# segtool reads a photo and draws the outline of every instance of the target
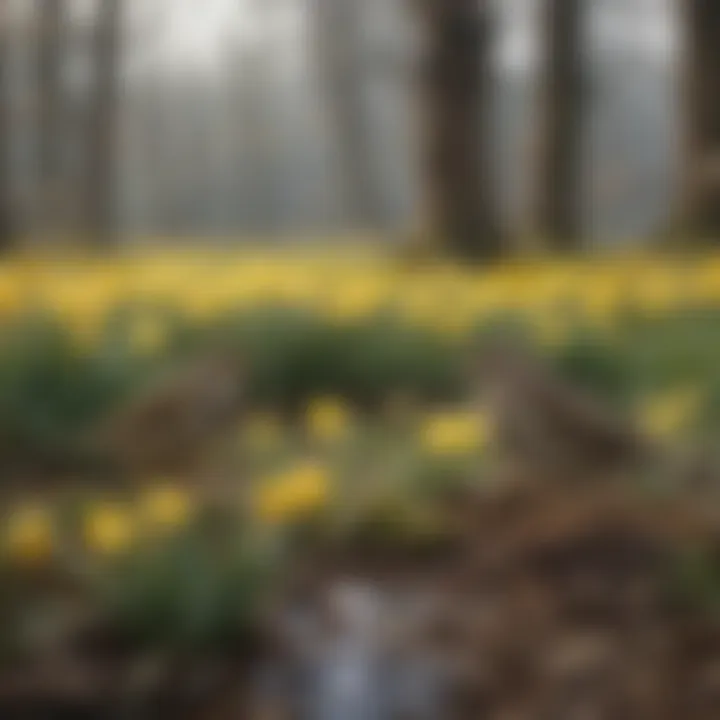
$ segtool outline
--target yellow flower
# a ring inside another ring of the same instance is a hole
[[[21,307],[20,294],[17,287],[18,283],[13,283],[7,276],[0,278],[0,315],[5,316],[10,316]]]
[[[576,301],[589,321],[598,326],[605,327],[612,323],[616,316],[621,298],[619,287],[617,283],[599,281],[591,283],[585,287],[578,287]]]
[[[264,522],[279,523],[313,512],[323,506],[328,498],[330,482],[327,470],[321,465],[314,463],[304,463],[262,484],[255,498],[255,512]]]
[[[128,548],[134,538],[135,530],[133,519],[127,509],[121,505],[111,504],[99,504],[89,510],[85,518],[84,527],[84,537],[88,548],[102,555],[112,555],[117,554]]]
[[[433,453],[439,455],[464,455],[480,449],[487,443],[488,431],[486,419],[479,412],[447,412],[433,415],[428,419],[422,432],[422,438],[424,446]]]
[[[331,317],[341,321],[353,321],[367,316],[375,312],[382,303],[384,298],[384,288],[379,284],[363,279],[362,281],[348,284],[334,294],[327,306]]]
[[[636,300],[641,309],[650,312],[664,312],[678,304],[681,299],[681,288],[677,277],[669,273],[660,273],[656,272],[644,278],[641,278],[635,290]]]
[[[140,499],[139,508],[142,519],[152,527],[169,529],[182,527],[188,523],[193,511],[193,504],[191,496],[184,490],[170,485],[153,487],[146,491]]]
[[[654,398],[646,402],[641,409],[641,423],[646,432],[656,436],[666,437],[683,430],[694,418],[698,412],[701,401],[700,392],[695,388],[677,390]]]
[[[296,506],[306,509],[319,507],[327,498],[329,487],[329,478],[326,468],[317,463],[308,462],[300,465],[291,471],[285,480],[290,491],[290,495]]]
[[[349,413],[346,407],[340,400],[332,398],[320,398],[311,403],[307,411],[306,422],[311,435],[315,438],[324,442],[334,441],[344,436],[347,432],[350,421]]]
[[[279,486],[267,485],[263,484],[258,490],[254,499],[254,510],[256,515],[265,522],[273,524],[281,523],[288,516],[288,505],[285,497]]]
[[[11,558],[23,564],[36,564],[45,562],[52,554],[53,548],[53,524],[51,516],[45,508],[35,507],[26,507],[15,511],[11,515],[5,529],[5,538],[7,550]]]

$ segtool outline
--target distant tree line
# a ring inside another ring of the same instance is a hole
[[[501,243],[492,189],[494,174],[489,167],[484,124],[475,116],[489,114],[490,95],[487,84],[489,55],[488,44],[493,39],[491,0],[418,0],[427,38],[428,79],[424,87],[431,127],[425,150],[425,170],[428,201],[435,233],[446,240],[448,247],[463,256],[493,257],[513,251],[507,238]],[[542,64],[538,93],[535,148],[527,229],[552,249],[568,251],[580,248],[585,234],[583,147],[587,117],[588,77],[586,24],[589,0],[544,0],[541,28]],[[715,0],[681,0],[684,68],[683,91],[679,96],[684,120],[682,189],[674,219],[674,231],[688,242],[694,238],[720,240],[720,4]]]
[[[23,121],[34,122],[37,129],[35,180],[31,212],[33,235],[41,239],[54,241],[62,234],[69,231],[92,239],[94,244],[112,244],[117,226],[116,210],[117,194],[117,144],[116,130],[119,106],[119,65],[121,58],[121,13],[123,0],[103,0],[95,4],[93,23],[89,31],[92,75],[87,103],[83,113],[73,113],[66,90],[64,74],[66,50],[77,38],[68,16],[69,4],[64,0],[38,0],[34,7],[36,15],[31,36],[36,82],[29,106],[37,110],[31,117],[26,114]],[[0,240],[3,247],[9,247],[17,236],[19,219],[12,191],[10,154],[12,141],[10,132],[12,56],[10,45],[13,33],[7,1],[0,8]],[[68,127],[79,118],[83,124],[77,134],[83,138],[80,171],[72,180],[67,173]]]
[[[493,259],[516,251],[518,238],[504,224],[490,120],[495,107],[491,53],[497,34],[497,4],[491,0],[407,0],[420,33],[421,53],[414,74],[415,117],[418,129],[419,211],[423,234],[451,253],[462,258]],[[121,60],[126,56],[123,17],[126,0],[97,0],[87,38],[91,71],[81,125],[78,182],[69,182],[65,172],[68,101],[62,78],[63,58],[75,31],[68,20],[69,0],[37,0],[34,38],[37,122],[36,179],[32,205],[33,233],[48,238],[68,229],[96,245],[113,246],[118,236],[122,171],[119,135]],[[533,140],[527,173],[530,179],[521,231],[560,252],[581,249],[587,236],[585,148],[593,88],[587,37],[589,0],[543,0],[539,39],[542,49],[532,126]],[[339,161],[339,183],[335,193],[344,207],[343,217],[350,226],[382,225],[389,212],[386,194],[378,182],[373,119],[369,113],[368,67],[372,65],[366,4],[345,0],[304,0],[311,24],[314,69],[325,112],[323,128]],[[285,179],[271,165],[279,150],[266,134],[273,119],[261,111],[257,88],[262,81],[262,66],[254,64],[244,92],[230,93],[226,105],[184,113],[188,127],[205,112],[212,114],[218,133],[202,139],[190,129],[179,141],[163,129],[145,150],[158,160],[151,172],[162,172],[178,186],[173,206],[164,205],[179,227],[191,227],[197,205],[210,209],[241,186],[232,181],[216,188],[200,187],[190,173],[184,183],[173,169],[180,151],[199,170],[211,157],[223,178],[234,177],[240,165],[255,187],[239,210],[246,217],[275,214],[275,204],[289,201],[288,182],[302,186],[302,178]],[[682,9],[683,83],[677,99],[683,116],[682,167],[672,228],[684,238],[720,238],[720,4],[714,0],[676,0]],[[12,32],[5,4],[0,7],[0,246],[9,247],[18,235],[19,220],[12,194],[10,117],[10,43]],[[234,126],[253,135],[253,153],[238,148],[220,129]],[[150,86],[145,91],[144,114],[135,120],[163,126]],[[148,178],[139,178],[131,196],[138,203],[153,191]],[[172,90],[168,89],[162,113],[172,117]],[[233,62],[247,65],[257,61],[239,54]],[[158,196],[151,200],[160,209],[165,201]]]

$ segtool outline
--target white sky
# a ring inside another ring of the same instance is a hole
[[[299,33],[302,20],[302,0],[130,0],[137,5],[148,6],[154,2],[164,5],[166,18],[159,39],[163,54],[168,62],[180,65],[202,66],[213,65],[229,35],[241,36],[246,43],[259,42],[265,35],[280,33],[290,49],[294,46],[292,32]],[[671,7],[672,0],[589,0],[588,4],[596,27],[599,50],[620,44],[641,55],[665,58],[672,54],[675,36]],[[495,0],[504,26],[500,49],[503,64],[512,69],[521,69],[531,62],[536,50],[535,21],[536,10],[542,5],[541,0]]]
[[[147,59],[168,71],[175,69],[183,71],[212,72],[221,66],[230,46],[239,44],[250,49],[266,42],[277,50],[284,49],[291,51],[302,39],[302,4],[297,0],[125,0],[130,3],[128,21],[132,28],[142,28],[146,34]]]
[[[125,0],[130,37],[139,31],[144,37],[144,42],[136,43],[130,54],[131,61],[141,64],[146,60],[167,70],[211,72],[221,64],[230,39],[239,39],[246,45],[267,42],[277,52],[294,53],[303,42],[303,4],[309,0]],[[664,59],[672,56],[676,36],[671,9],[673,0],[587,0],[596,30],[599,51],[620,45],[640,55]],[[536,50],[535,15],[543,0],[494,0],[505,30],[501,36],[500,55],[502,64],[512,70],[521,70],[531,62]],[[101,0],[73,0],[71,7],[75,18],[81,22],[90,16],[94,5]],[[55,0],[11,0],[16,10],[29,12],[40,2]]]

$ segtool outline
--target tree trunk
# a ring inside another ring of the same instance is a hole
[[[14,238],[14,226],[12,214],[12,198],[10,152],[11,147],[10,130],[10,72],[9,68],[10,56],[9,48],[10,30],[8,22],[6,6],[0,6],[0,13],[0,252],[10,248]]]
[[[315,39],[318,72],[322,85],[322,97],[335,143],[334,149],[339,159],[344,210],[352,224],[359,228],[382,225],[387,213],[386,202],[380,191],[380,184],[377,180],[373,158],[372,130],[369,125],[368,106],[366,94],[366,59],[364,51],[363,24],[364,12],[363,3],[356,0],[313,0]]]
[[[578,246],[583,231],[582,208],[583,202],[582,183],[584,66],[582,30],[584,0],[546,0],[542,29],[544,64],[540,95],[540,120],[538,140],[538,149],[531,231],[557,249],[571,249]]]
[[[686,62],[686,127],[683,190],[682,230],[700,239],[720,240],[720,3],[716,0],[683,0]]]
[[[63,210],[63,160],[62,155],[63,103],[62,82],[63,36],[66,8],[64,0],[43,0],[40,4],[40,15],[38,45],[39,118],[38,133],[38,189],[36,207],[36,228],[44,239],[59,234]]]
[[[466,259],[495,258],[503,251],[490,158],[491,41],[493,32],[489,0],[418,0],[424,38],[424,62],[420,90],[422,134],[423,211],[426,215],[427,230],[432,240],[444,243],[453,255]]]
[[[121,37],[122,0],[100,0],[94,35],[94,56],[95,78],[90,112],[86,207],[87,229],[90,239],[100,246],[115,244],[118,228],[117,206],[118,198],[118,157],[119,69]]]

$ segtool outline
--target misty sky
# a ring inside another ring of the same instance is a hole
[[[148,67],[165,72],[185,72],[214,73],[224,63],[229,47],[241,45],[259,51],[270,48],[289,57],[295,56],[307,42],[307,6],[317,0],[126,0],[126,40],[131,47],[129,67],[142,71]],[[676,35],[672,8],[675,0],[588,0],[589,19],[593,40],[592,47],[596,53],[613,53],[620,49],[623,53],[659,62],[666,62],[674,57]],[[536,17],[545,0],[491,0],[496,6],[501,27],[498,37],[498,59],[507,70],[523,71],[532,65],[537,46]],[[71,0],[70,7],[76,22],[81,23],[89,18],[98,0]],[[20,15],[31,13],[39,0],[8,0]],[[402,5],[405,0],[361,0],[364,4],[377,6]]]
[[[313,0],[130,0],[135,21],[155,15],[157,26],[152,42],[154,59],[165,64],[199,69],[210,68],[220,61],[227,41],[238,37],[248,44],[283,40],[290,51],[296,42],[303,43],[304,5]],[[671,0],[592,0],[589,4],[594,38],[600,51],[621,46],[639,55],[665,60],[673,52],[674,40]],[[531,63],[535,49],[534,30],[536,12],[543,0],[495,0],[503,25],[499,53],[503,63],[510,68],[522,68]]]
[[[124,0],[123,60],[127,91],[122,110],[127,176],[134,216],[145,220],[175,214],[187,217],[190,197],[196,200],[196,225],[202,230],[209,224],[237,229],[252,209],[273,202],[285,210],[267,209],[267,217],[285,216],[286,225],[321,225],[338,213],[337,171],[327,119],[318,108],[318,78],[308,9],[316,0]],[[639,235],[662,220],[673,195],[676,149],[676,78],[678,34],[673,12],[677,0],[586,0],[593,104],[589,130],[591,216],[603,234]],[[378,178],[401,217],[411,210],[415,178],[411,140],[411,108],[405,96],[407,74],[394,72],[394,67],[413,67],[400,62],[412,23],[407,0],[354,0],[362,3],[369,59],[381,54],[390,62],[371,66],[372,100],[367,106],[372,123]],[[495,4],[500,27],[494,36],[504,91],[498,101],[500,164],[513,208],[524,198],[525,139],[531,136],[533,71],[538,48],[537,20],[546,0],[487,0]],[[102,0],[68,0],[73,19],[66,71],[82,91],[92,70],[90,34],[95,9]],[[39,4],[55,0],[7,0],[21,22],[15,37],[26,79],[31,80],[32,42],[33,15]],[[245,184],[272,197],[245,197],[236,182],[243,172],[252,178]],[[25,122],[17,121],[18,134],[29,137]]]

